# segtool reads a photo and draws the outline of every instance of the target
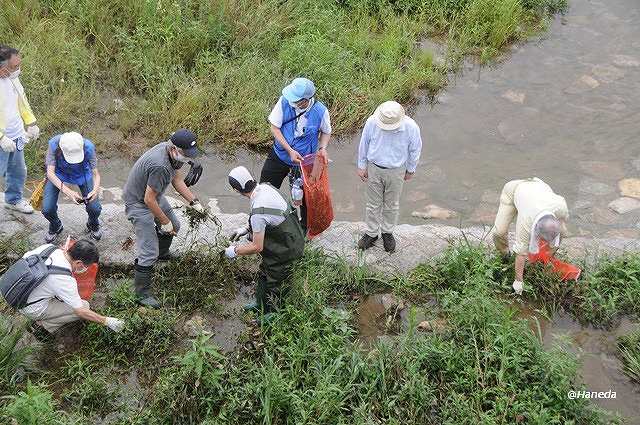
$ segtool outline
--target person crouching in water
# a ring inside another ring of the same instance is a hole
[[[252,238],[249,243],[238,245],[231,244],[225,251],[226,258],[232,259],[240,255],[262,254],[262,261],[259,268],[256,292],[256,303],[245,306],[246,310],[262,311],[263,315],[263,321],[268,320],[277,307],[283,281],[290,277],[293,264],[303,256],[305,239],[302,227],[292,206],[288,203],[280,192],[268,183],[257,185],[255,180],[245,167],[240,166],[233,169],[229,174],[229,182],[233,189],[250,200],[251,208],[249,222],[249,227],[237,229],[231,237],[231,241],[237,241],[243,236],[251,233]]]
[[[92,238],[97,241],[102,237],[99,220],[101,205],[98,199],[98,192],[100,184],[100,175],[97,168],[96,150],[92,142],[76,132],[68,132],[49,139],[45,162],[47,169],[47,180],[44,191],[42,213],[49,222],[49,229],[44,239],[48,243],[52,243],[63,230],[63,225],[58,215],[58,199],[61,191],[68,197],[76,204],[84,204],[88,217],[86,228]],[[70,185],[79,187],[80,193],[73,190]]]

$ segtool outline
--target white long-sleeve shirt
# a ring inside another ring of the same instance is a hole
[[[411,173],[415,172],[421,155],[422,143],[419,126],[409,117],[405,116],[400,127],[395,130],[383,130],[377,126],[374,116],[370,116],[364,126],[359,146],[358,159],[358,169],[366,169],[369,162],[385,168],[397,168],[405,166],[407,171]]]

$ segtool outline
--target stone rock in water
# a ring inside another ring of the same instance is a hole
[[[579,192],[594,196],[602,196],[610,194],[614,192],[614,188],[604,183],[596,181],[591,178],[586,178],[580,181],[579,188],[578,187]]]
[[[437,318],[429,321],[424,321],[420,322],[417,326],[418,330],[441,333],[445,331],[447,327],[446,322],[442,319]]]
[[[384,294],[381,298],[382,305],[387,313],[391,310],[396,309],[400,310],[404,309],[404,302],[393,294]]]
[[[640,60],[634,57],[626,55],[614,55],[614,59],[613,61],[614,65],[622,67],[639,67],[640,65]]]
[[[198,315],[194,315],[193,317],[184,323],[183,328],[184,333],[191,337],[196,337],[200,334],[204,332],[205,327],[205,323],[203,318]]]
[[[514,103],[516,103],[523,104],[526,97],[526,94],[522,92],[515,91],[510,89],[511,90],[509,90],[502,94],[502,97]]]
[[[628,197],[621,197],[611,202],[608,206],[609,208],[619,214],[625,214],[636,209],[640,208],[640,200]]]
[[[425,207],[425,212],[417,211],[412,212],[412,216],[425,219],[447,219],[452,218],[457,216],[456,212],[432,204]]]
[[[632,178],[629,178],[618,181],[618,186],[623,197],[629,197],[636,198],[640,199],[640,179]]]

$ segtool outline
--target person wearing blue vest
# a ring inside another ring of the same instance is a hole
[[[95,148],[92,142],[76,132],[70,132],[50,138],[45,162],[47,170],[47,181],[45,186],[42,213],[49,222],[49,229],[44,241],[51,243],[63,230],[63,225],[57,213],[58,196],[61,191],[76,204],[84,204],[88,215],[87,230],[93,239],[100,240],[102,233],[100,229],[99,218],[101,211],[101,205],[98,199],[98,189],[100,185],[100,175],[97,168],[97,160]],[[71,184],[79,187],[80,193],[72,189]]]
[[[306,78],[296,78],[282,90],[282,95],[274,107],[268,118],[274,138],[274,145],[265,162],[261,172],[260,183],[268,183],[279,189],[287,175],[296,178],[300,176],[300,163],[306,155],[314,153],[326,159],[326,151],[332,131],[328,109],[324,104],[315,99],[315,87],[313,82]],[[302,226],[306,234],[306,206],[303,199],[301,207],[301,220]]]

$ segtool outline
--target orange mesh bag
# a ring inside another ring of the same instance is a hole
[[[80,274],[73,272],[72,274],[77,283],[79,296],[80,295],[81,299],[88,301],[92,298],[96,288],[96,282],[99,269],[98,264],[94,263],[88,267],[86,272]],[[75,242],[75,240],[68,237],[63,248],[67,249],[71,248]]]
[[[576,280],[580,277],[581,269],[571,264],[560,261],[552,255],[549,245],[546,241],[539,241],[539,250],[538,254],[529,254],[529,260],[531,263],[542,262],[543,264],[547,264],[551,263],[551,267],[553,271],[560,275],[560,276],[563,281],[572,280]]]
[[[311,154],[304,157],[301,167],[304,187],[304,197],[307,208],[307,223],[308,237],[311,239],[320,234],[329,227],[334,217],[328,175],[328,162],[315,154]]]

